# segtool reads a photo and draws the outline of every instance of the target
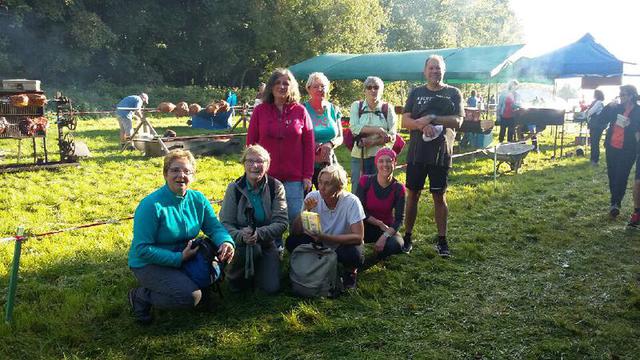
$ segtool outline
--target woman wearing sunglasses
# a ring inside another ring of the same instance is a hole
[[[611,194],[609,215],[613,218],[617,217],[620,213],[621,203],[625,193],[629,175],[638,153],[638,142],[640,138],[640,109],[637,104],[638,98],[637,89],[631,85],[622,85],[620,89],[620,103],[608,104],[601,115],[609,121],[609,128],[605,140],[606,155],[610,194]],[[640,176],[640,172],[636,169],[636,181]]]
[[[360,176],[377,173],[374,158],[377,151],[386,144],[393,144],[397,132],[396,128],[397,120],[393,105],[382,101],[384,86],[383,81],[378,77],[370,76],[364,81],[365,101],[355,101],[351,106],[350,117],[350,130],[356,140],[351,153],[351,164],[352,192],[356,193]]]

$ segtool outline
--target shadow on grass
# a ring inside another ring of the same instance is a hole
[[[453,258],[448,261],[436,258],[427,240],[435,230],[431,200],[423,195],[416,230],[416,249],[408,256],[396,256],[360,275],[359,289],[336,300],[300,300],[289,295],[287,290],[273,298],[258,293],[226,294],[215,313],[161,312],[156,324],[148,328],[137,327],[128,313],[125,293],[136,282],[126,267],[126,243],[120,242],[121,250],[105,252],[87,247],[40,267],[21,271],[16,335],[3,333],[5,353],[31,356],[37,347],[45,357],[71,353],[81,357],[115,356],[180,356],[265,357],[277,358],[367,356],[460,358],[480,353],[490,358],[546,357],[568,353],[594,357],[613,349],[620,354],[632,354],[637,345],[624,339],[637,338],[640,310],[624,305],[639,293],[628,281],[638,276],[637,235],[624,230],[624,220],[608,221],[605,214],[608,192],[602,169],[593,169],[584,161],[571,160],[552,164],[542,169],[533,168],[541,159],[532,158],[519,175],[499,177],[495,189],[491,175],[486,175],[491,160],[459,163],[451,176],[449,229]],[[99,243],[101,239],[93,233],[82,240],[88,243]],[[37,245],[25,252],[25,257],[38,255]],[[624,205],[631,204],[627,195]]]

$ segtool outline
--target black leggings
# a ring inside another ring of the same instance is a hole
[[[515,142],[516,140],[515,122],[513,118],[507,119],[501,117],[500,123],[499,142],[503,142],[505,137],[505,131],[507,134],[507,142]]]
[[[606,150],[607,169],[611,198],[611,204],[621,208],[621,203],[625,194],[630,172],[633,165],[636,160],[636,153],[613,148],[607,146]]]
[[[590,160],[595,163],[599,163],[600,153],[600,143],[601,137],[604,131],[604,128],[598,127],[590,127]]]
[[[392,236],[388,238],[384,247],[383,252],[378,253],[378,259],[384,259],[392,255],[401,253],[404,241],[398,232]],[[364,239],[365,243],[375,243],[379,239],[383,232],[379,227],[371,224],[365,221],[364,224]]]

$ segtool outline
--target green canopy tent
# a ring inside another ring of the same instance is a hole
[[[368,76],[377,76],[386,81],[424,81],[423,70],[425,61],[430,55],[437,54],[443,56],[447,67],[445,75],[445,81],[452,84],[469,83],[489,83],[501,71],[524,45],[489,46],[466,48],[458,48],[423,50],[399,52],[375,53],[359,55],[343,54],[328,54],[315,57],[290,67],[297,78],[303,78],[313,71],[322,71],[332,80],[339,80],[364,79]],[[341,55],[346,57],[341,60]]]
[[[358,56],[358,54],[344,54],[331,53],[319,55],[289,67],[289,70],[293,73],[295,77],[301,81],[307,78],[310,73],[317,72],[325,72],[331,66],[341,62]]]

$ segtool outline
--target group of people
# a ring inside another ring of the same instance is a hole
[[[228,185],[218,218],[204,194],[189,188],[196,171],[196,161],[188,151],[174,150],[164,158],[163,174],[166,184],[142,200],[135,212],[133,236],[128,263],[140,286],[129,291],[129,300],[137,321],[150,323],[152,307],[163,308],[195,307],[206,297],[211,283],[194,280],[190,273],[203,247],[211,247],[218,263],[228,263],[224,270],[230,289],[236,291],[256,287],[267,293],[277,293],[280,288],[280,253],[284,247],[291,253],[300,244],[313,243],[334,249],[343,270],[342,281],[345,288],[356,287],[358,270],[364,267],[363,243],[372,243],[376,260],[412,250],[412,231],[416,220],[419,198],[427,177],[434,204],[438,236],[436,247],[439,256],[448,257],[447,227],[448,209],[445,197],[456,129],[460,127],[464,114],[461,91],[444,83],[445,63],[442,57],[435,55],[426,60],[423,72],[428,83],[411,91],[403,110],[402,125],[410,130],[406,186],[393,177],[398,153],[392,149],[397,135],[397,124],[394,107],[382,101],[383,81],[375,76],[364,81],[364,100],[354,102],[351,108],[350,129],[354,138],[351,159],[352,192],[347,191],[347,173],[338,162],[334,150],[344,142],[340,110],[328,100],[330,81],[321,73],[312,73],[305,84],[310,99],[301,105],[296,79],[288,69],[276,69],[266,83],[261,103],[254,108],[247,135],[247,146],[242,155],[245,174]],[[315,212],[319,215],[322,231],[315,234],[302,226],[301,211]],[[197,237],[201,230],[209,238],[204,243]],[[404,222],[404,237],[399,231]],[[288,238],[282,242],[288,228]]]

